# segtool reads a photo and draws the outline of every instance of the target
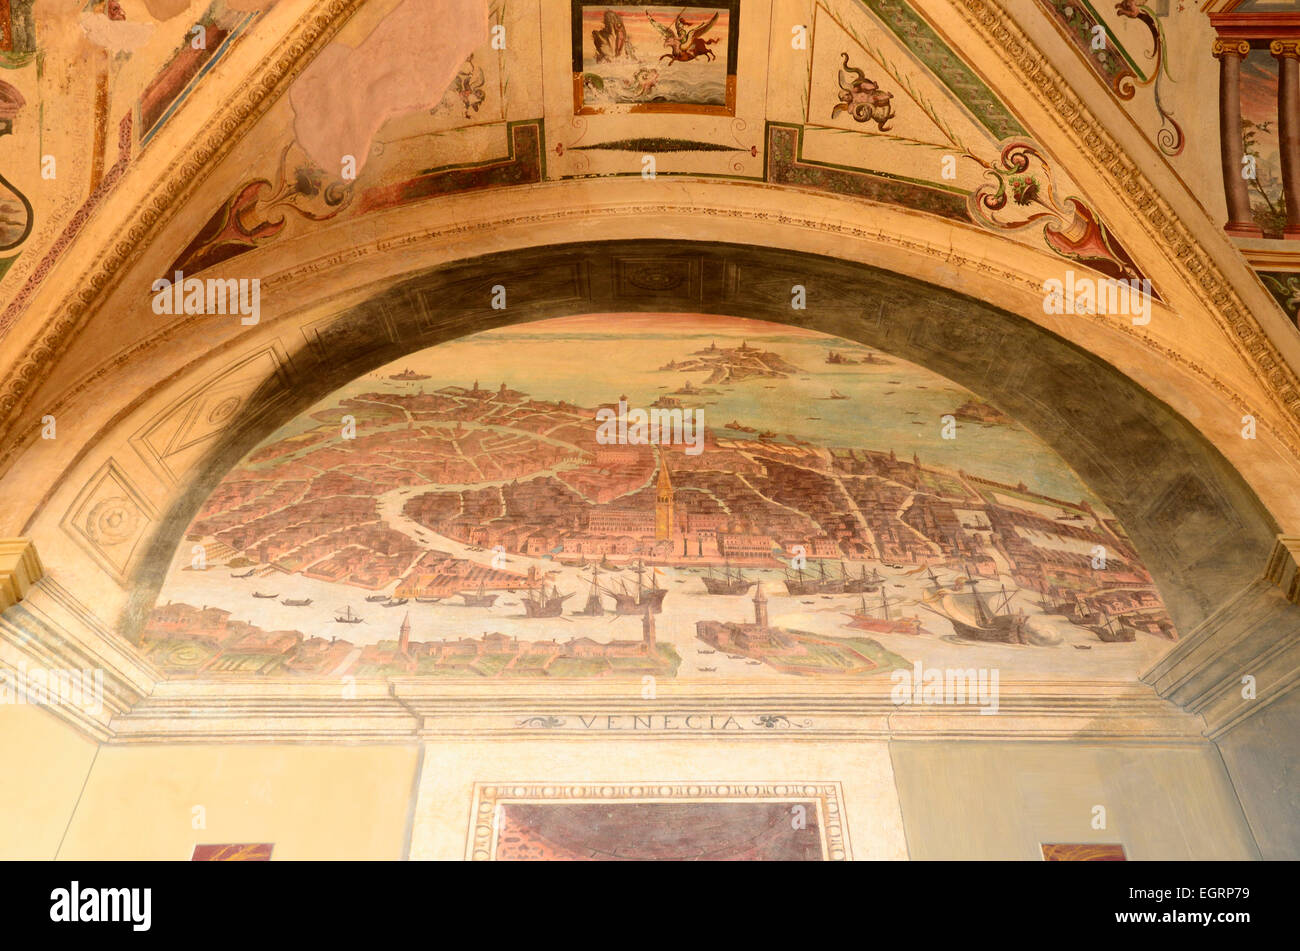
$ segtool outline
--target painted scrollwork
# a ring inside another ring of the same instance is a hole
[[[1064,257],[1078,261],[1117,279],[1141,278],[1138,267],[1101,220],[1082,200],[1070,196],[1058,198],[1053,183],[1053,173],[1049,162],[1035,144],[1022,140],[1014,140],[1004,144],[995,164],[974,157],[985,169],[987,181],[968,196],[968,210],[974,220],[994,231],[1018,231],[1041,226],[1044,239],[1051,249]]]
[[[352,183],[339,178],[328,179],[325,173],[303,154],[297,145],[291,144],[282,151],[276,182],[261,177],[248,181],[216,212],[168,271],[193,273],[227,260],[268,241],[280,234],[287,225],[289,213],[312,222],[326,221],[336,216],[350,204],[353,194]]]

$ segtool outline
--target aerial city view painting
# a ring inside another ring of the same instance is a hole
[[[655,676],[704,681],[883,677],[914,664],[998,666],[1005,676],[1115,679],[1132,676],[1167,649],[1177,636],[1147,571],[1118,522],[1039,439],[966,390],[900,358],[819,333],[740,318],[685,315],[600,315],[556,319],[489,331],[418,352],[351,382],[271,435],[230,471],[195,515],[141,636],[150,660],[173,676],[537,678],[583,679]]]

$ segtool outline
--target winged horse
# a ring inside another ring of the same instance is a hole
[[[679,13],[674,19],[671,28],[663,25],[647,13],[647,19],[663,37],[665,44],[671,51],[661,55],[660,60],[667,59],[671,62],[687,62],[703,55],[709,62],[716,58],[709,46],[717,42],[719,38],[703,39],[702,36],[714,26],[719,15],[716,10],[707,21],[693,25],[684,19],[683,13]]]

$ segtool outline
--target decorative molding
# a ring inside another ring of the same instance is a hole
[[[1264,386],[1277,395],[1284,434],[1261,419],[1261,425],[1276,435],[1292,454],[1300,458],[1300,381],[1264,334],[1212,261],[1196,250],[1195,240],[1113,141],[1098,125],[1043,58],[1001,12],[981,0],[965,0],[956,7],[990,44],[1005,51],[1013,69],[1021,70],[1029,89],[1039,89],[1062,117],[1063,125],[1116,183],[1115,191],[1126,196],[1138,214],[1146,218],[1157,240],[1173,247],[1172,261],[1183,270],[1234,346]],[[0,412],[8,417],[4,428],[12,427],[30,395],[42,365],[54,357],[66,335],[72,332],[155,228],[173,216],[201,178],[205,167],[227,153],[239,131],[260,116],[316,47],[326,42],[355,8],[359,0],[336,0],[316,14],[279,47],[284,54],[273,66],[265,66],[247,99],[231,104],[213,125],[222,130],[194,143],[190,151],[169,170],[169,182],[155,186],[153,196],[124,228],[97,272],[88,271],[78,283],[85,289],[68,297],[70,301],[42,330],[42,340],[28,349],[25,362],[12,373],[6,389],[0,396]],[[27,439],[8,439],[0,451],[0,467],[8,467]],[[1214,380],[1215,389],[1235,406],[1251,412],[1233,386]],[[1195,365],[1168,348],[1154,348],[1187,368]],[[377,243],[384,248],[410,243],[410,235]],[[954,258],[951,248],[943,248],[943,257]]]
[[[865,685],[844,683],[758,684],[743,681],[716,685],[708,694],[671,682],[661,683],[656,701],[639,699],[640,682],[517,684],[504,691],[500,684],[392,678],[353,683],[346,699],[343,681],[164,680],[130,709],[113,718],[111,743],[301,742],[339,740],[358,742],[409,742],[414,739],[456,739],[552,737],[584,741],[734,738],[760,741],[778,734],[792,742],[844,739],[933,739],[1138,741],[1182,744],[1202,742],[1203,722],[1157,696],[1149,686],[1137,683],[1058,681],[1001,682],[997,714],[981,714],[978,704],[912,707],[894,704],[889,680]]]
[[[0,689],[9,688],[11,702],[36,703],[96,741],[106,741],[114,734],[109,724],[114,717],[124,713],[155,687],[160,675],[119,636],[113,632],[52,577],[46,576],[31,588],[25,601],[0,615]],[[74,683],[76,689],[61,691],[55,685]]]
[[[1228,600],[1181,640],[1177,646],[1142,676],[1143,681],[1152,685],[1160,696],[1205,719],[1208,737],[1215,738],[1263,709],[1300,685],[1300,536],[1279,536],[1262,577]]]
[[[1222,59],[1224,55],[1232,54],[1243,57],[1249,54],[1251,44],[1245,40],[1226,40],[1222,38],[1216,38],[1213,43],[1212,54],[1215,59]]]
[[[1300,604],[1300,536],[1279,535],[1265,572],[1265,578],[1280,588],[1287,599],[1293,603]]]
[[[119,582],[127,582],[132,560],[158,517],[144,494],[138,489],[111,457],[90,479],[61,521],[62,528],[93,558]]]
[[[839,782],[693,783],[600,784],[475,783],[471,814],[473,819],[467,842],[465,858],[469,861],[489,861],[495,858],[499,806],[511,803],[574,803],[745,802],[814,803],[817,809],[824,861],[852,860],[848,834],[844,822],[843,794]]]
[[[0,539],[0,613],[16,604],[26,596],[28,589],[42,577],[44,570],[32,540],[25,538]]]
[[[1286,40],[1274,40],[1270,43],[1269,50],[1274,57],[1300,59],[1300,39],[1288,39]]]

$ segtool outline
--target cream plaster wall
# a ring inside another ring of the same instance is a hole
[[[196,843],[274,843],[274,859],[463,859],[470,831],[474,783],[840,783],[850,855],[858,859],[1039,859],[1041,842],[1121,842],[1131,860],[1182,859],[1250,860],[1261,857],[1216,747],[1209,743],[1184,746],[964,741],[804,741],[793,738],[717,740],[465,740],[383,745],[184,745],[104,746],[99,749],[36,707],[0,706],[0,751],[7,775],[26,778],[0,785],[0,858],[131,859],[187,860]],[[1106,806],[1107,829],[1091,828],[1094,805]],[[194,829],[194,807],[203,806],[206,828]]]
[[[1179,747],[1014,743],[894,741],[891,750],[912,859],[1041,859],[1040,843],[1122,843],[1129,860],[1244,860],[1260,858],[1217,748],[1209,743]],[[1106,807],[1106,829],[1092,829],[1094,806]]]
[[[54,858],[96,754],[97,744],[45,709],[29,704],[1,703],[0,709],[0,859],[48,860]]]
[[[274,860],[401,859],[418,751],[414,744],[373,746],[279,745],[255,746],[108,746],[102,747],[58,857],[68,859],[190,860],[194,844],[271,842]],[[194,807],[201,805],[206,828],[194,829]]]

